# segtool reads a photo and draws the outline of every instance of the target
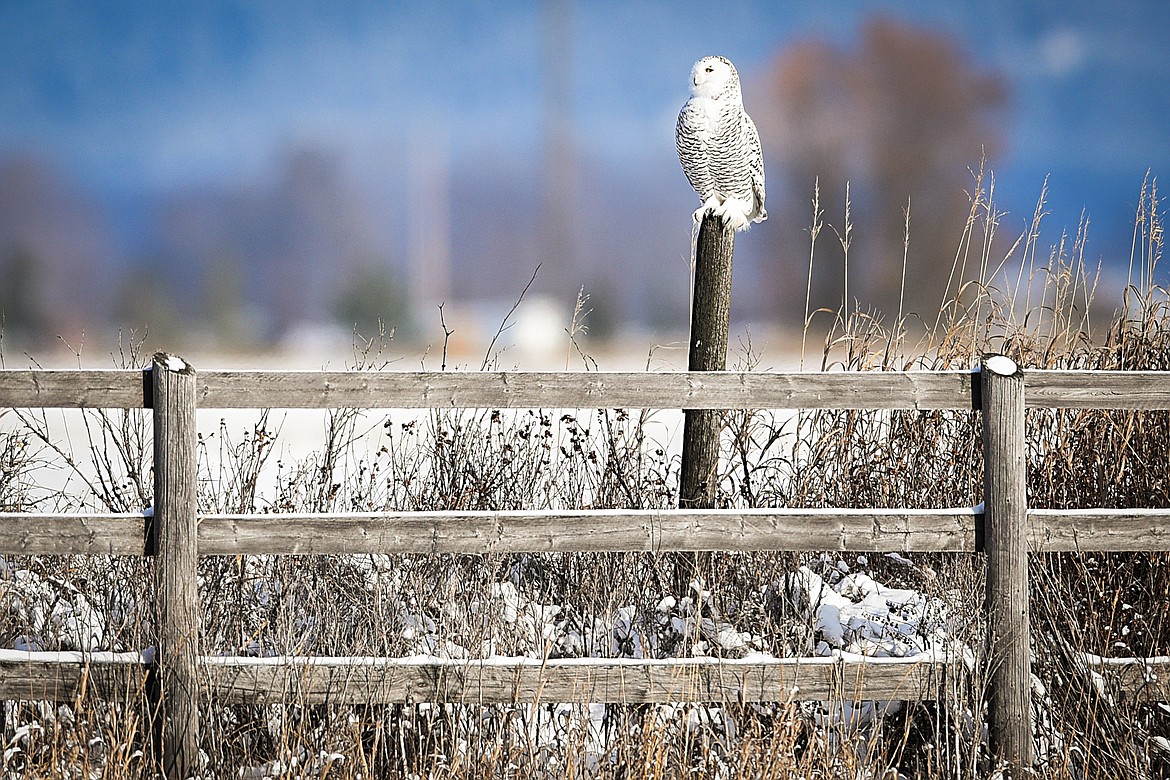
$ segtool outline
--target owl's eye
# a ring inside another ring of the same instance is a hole
[[[708,66],[705,70],[708,73],[712,73],[713,71],[713,67]]]

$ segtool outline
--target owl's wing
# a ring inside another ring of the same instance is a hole
[[[679,114],[676,124],[676,145],[681,165],[690,184],[704,201],[714,193],[714,183],[709,164],[709,157],[702,131],[702,120],[692,102],[688,100]]]

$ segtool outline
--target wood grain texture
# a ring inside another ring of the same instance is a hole
[[[696,377],[693,373],[631,372],[463,372],[278,371],[216,370],[201,372],[198,391],[201,408],[346,408],[539,408],[717,408],[970,409],[979,407],[978,375],[968,371],[928,372],[723,372],[717,377]],[[30,408],[150,408],[150,387],[141,369],[0,370],[0,407]],[[1026,405],[1037,408],[1170,409],[1170,372],[1134,371],[1035,371],[1026,374]]]
[[[981,373],[984,462],[984,535],[987,558],[986,589],[984,612],[988,619],[987,645],[989,746],[993,757],[1008,763],[1011,777],[1019,777],[1034,764],[1033,727],[1031,716],[1031,666],[1028,561],[1028,520],[1027,516],[1024,375],[1011,361],[993,357],[985,359]],[[988,368],[992,365],[1006,364],[1010,374]]]
[[[199,550],[201,555],[284,554],[504,553],[521,552],[623,552],[783,550],[920,551],[973,551],[977,514],[970,508],[935,510],[616,510],[541,512],[436,512],[328,515],[306,514],[242,515],[205,515],[199,523]]]
[[[735,231],[720,218],[708,213],[703,216],[696,239],[693,294],[690,318],[688,372],[725,372],[728,347]],[[723,409],[686,409],[685,413],[679,477],[679,509],[713,509],[716,505],[720,441],[725,413]],[[686,593],[690,583],[701,576],[709,557],[699,552],[678,551],[673,556],[674,592]]]
[[[196,374],[183,360],[161,353],[155,355],[152,366],[154,409],[154,508],[152,534],[155,569],[155,594],[159,715],[155,726],[161,734],[162,773],[168,778],[187,778],[196,771],[200,759],[198,750],[200,699],[197,672],[199,645],[199,613],[197,591],[198,552],[196,483],[197,479],[195,403]]]
[[[721,702],[858,699],[930,700],[936,698],[949,665],[937,662],[857,663],[824,658],[784,659],[756,662],[679,659],[670,661],[575,659],[548,660],[494,659],[490,662],[429,659],[287,659],[279,663],[234,662],[229,659],[209,659],[201,670],[210,697],[227,704],[293,702],[301,704],[345,703],[358,704],[417,702],[506,703],[565,702],[657,702],[696,701]]]
[[[0,554],[15,555],[99,555],[140,556],[145,554],[148,519],[141,513],[116,514],[0,513]]]
[[[781,509],[696,511],[616,510],[476,512],[365,513],[353,514],[207,515],[200,518],[198,531],[200,555],[273,554],[339,554],[569,552],[661,552],[671,550],[724,550],[973,552],[975,528],[982,523],[982,513],[966,508],[934,510],[795,510]],[[146,554],[149,518],[139,513],[110,514],[0,513],[0,555],[103,555],[136,556]],[[1028,545],[1034,553],[1170,551],[1170,509],[1028,509]]]
[[[142,370],[126,369],[122,370],[0,370],[0,407],[31,408],[144,408],[149,405],[147,381]]]
[[[596,702],[821,700],[837,697],[927,701],[937,697],[947,676],[965,672],[942,662],[864,662],[816,658],[764,661],[712,660],[582,662],[567,658],[544,663],[523,659],[510,663],[408,658],[288,659],[283,662],[217,658],[200,658],[198,679],[205,696],[238,704],[295,701],[299,703],[383,703],[433,701],[471,702],[592,701]],[[87,698],[113,702],[132,700],[143,695],[150,665],[139,657],[87,657],[80,653],[40,653],[0,658],[0,699],[69,702]],[[1087,663],[1117,691],[1136,701],[1170,701],[1170,658],[1091,659]]]
[[[719,218],[709,213],[703,216],[696,242],[693,293],[692,300],[688,360],[688,371],[725,371],[728,346],[735,232]]]
[[[1170,509],[1095,509],[1065,510],[1031,509],[1029,513],[1029,546],[1033,552],[1097,552],[1170,551]]]
[[[970,372],[858,372],[854,373],[684,372],[450,372],[206,371],[199,374],[199,404],[201,408],[319,408],[342,407],[369,408],[651,408],[674,409],[804,408],[891,409],[973,409],[974,375]]]
[[[64,702],[92,699],[104,701],[125,701],[142,695],[145,688],[149,666],[140,659],[116,658],[98,660],[71,653],[29,653],[20,659],[10,658],[16,651],[6,651],[4,657],[0,659],[0,700],[22,700]]]
[[[1026,403],[1029,407],[1050,408],[1124,409],[1139,410],[1170,409],[1170,372],[1146,371],[1058,371],[1028,370],[1025,377]]]

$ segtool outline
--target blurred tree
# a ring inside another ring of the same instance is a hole
[[[764,107],[753,112],[760,126],[769,165],[769,208],[776,245],[772,255],[785,258],[774,270],[783,296],[779,310],[802,311],[808,265],[787,259],[807,256],[814,184],[819,178],[820,204],[826,225],[817,242],[812,284],[812,308],[842,305],[844,252],[837,237],[844,237],[847,182],[851,195],[850,297],[891,315],[897,312],[901,287],[906,204],[911,203],[905,310],[931,315],[941,304],[969,207],[970,170],[1000,154],[1008,92],[1002,75],[977,69],[963,50],[948,36],[879,17],[866,24],[853,51],[820,41],[808,41],[787,48],[775,61],[767,77]]]
[[[205,298],[205,310],[211,331],[220,345],[237,347],[246,346],[258,340],[261,334],[250,331],[245,315],[244,283],[239,260],[234,254],[224,252],[214,258],[207,269],[204,286]]]
[[[187,186],[167,194],[163,207],[159,253],[168,257],[168,278],[172,289],[203,292],[183,297],[203,308],[187,313],[209,327],[220,343],[246,347],[259,341],[278,340],[294,328],[319,326],[335,322],[344,289],[368,258],[392,255],[393,233],[386,230],[380,217],[382,206],[346,167],[343,154],[326,146],[312,144],[291,146],[275,159],[273,168],[245,186]]]
[[[149,344],[171,348],[177,345],[187,345],[198,328],[193,319],[179,308],[178,297],[173,294],[167,275],[167,263],[156,259],[127,268],[119,277],[111,323],[119,333],[137,333],[140,338],[149,339]]]
[[[342,289],[333,308],[334,319],[343,327],[352,328],[359,334],[368,339],[379,335],[379,322],[383,325],[387,335],[393,331],[400,336],[407,335],[412,321],[408,298],[402,286],[389,271],[368,264],[354,272]]]
[[[113,252],[106,216],[98,202],[70,181],[55,167],[35,154],[0,154],[0,251],[13,252],[6,260],[16,262],[16,271],[25,274],[26,283],[35,285],[35,298],[20,297],[25,304],[37,306],[42,339],[61,336],[73,343],[79,342],[81,333],[102,324],[113,285],[111,272]],[[18,296],[8,292],[9,300]]]
[[[120,278],[120,287],[116,295],[112,324],[120,331],[137,333],[150,338],[150,343],[157,345],[187,343],[192,333],[192,323],[180,309],[168,283],[167,263],[159,261],[145,263],[128,269]]]
[[[5,335],[21,343],[31,343],[48,338],[47,319],[44,312],[40,289],[40,272],[35,255],[24,247],[17,247],[8,251],[0,259],[0,321]]]

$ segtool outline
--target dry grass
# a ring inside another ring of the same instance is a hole
[[[860,568],[884,583],[917,589],[947,610],[949,635],[975,648],[981,645],[981,564],[975,556],[917,555],[911,560],[761,553],[710,555],[703,593],[670,593],[674,576],[667,555],[388,556],[208,558],[199,564],[205,654],[403,655],[407,654],[672,655],[721,651],[709,629],[731,625],[752,649],[788,656],[813,654],[823,639],[793,598],[789,575],[803,565],[829,580]],[[582,702],[531,705],[229,706],[209,703],[202,739],[210,777],[418,777],[809,778],[984,777],[992,770],[981,742],[984,669],[976,665],[940,702],[892,707],[864,727],[849,722],[834,703],[698,706],[592,705]],[[242,434],[226,425],[203,432],[200,444],[200,509],[218,512],[616,507],[669,508],[677,504],[677,463],[650,434],[651,414],[634,410],[505,413],[489,410],[378,417],[340,409],[325,416],[319,449],[295,460],[282,456],[280,427],[264,414]],[[1169,369],[1170,319],[1160,277],[1162,231],[1155,184],[1143,187],[1130,275],[1117,315],[1102,320],[1095,305],[1097,271],[1085,264],[1086,225],[1045,252],[1040,235],[1042,200],[1027,232],[1004,243],[989,177],[978,174],[944,302],[930,319],[902,312],[890,323],[846,300],[835,310],[809,311],[804,342],[823,330],[820,370],[966,369],[985,351],[1006,352],[1027,368]],[[1170,567],[1164,554],[1051,556],[1033,561],[1036,670],[1047,694],[1036,699],[1045,777],[1156,777],[1169,769],[1153,738],[1170,734],[1168,710],[1154,702],[1126,701],[1096,688],[1080,654],[1156,656],[1170,652]],[[721,506],[941,507],[977,502],[982,476],[978,419],[969,412],[775,412],[728,412],[720,496]],[[1029,411],[1028,490],[1034,507],[1170,506],[1170,418],[1163,412]],[[57,508],[139,509],[149,504],[149,420],[143,412],[84,414],[84,442],[61,442],[44,414],[9,411],[0,434],[0,511]],[[0,581],[0,647],[138,649],[152,644],[144,560],[5,558]],[[129,704],[4,702],[3,777],[149,777],[152,755],[143,696],[128,691]],[[67,485],[60,491],[36,486],[47,468]],[[369,349],[355,360],[356,369],[377,368],[378,352]],[[136,345],[121,354],[125,366],[142,364]],[[739,357],[743,368],[756,367],[750,348]],[[810,262],[823,217],[817,213]]]

